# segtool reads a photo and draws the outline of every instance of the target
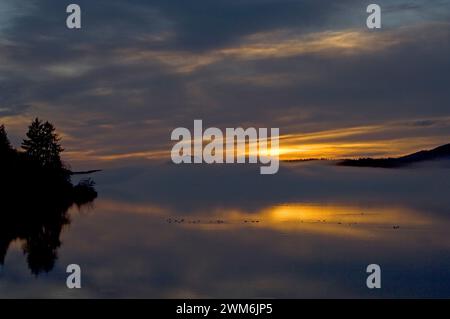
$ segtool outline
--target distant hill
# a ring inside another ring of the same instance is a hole
[[[450,143],[431,150],[425,150],[421,151],[408,155],[400,157],[394,158],[362,158],[354,160],[353,159],[349,159],[338,162],[338,165],[344,166],[365,167],[395,168],[410,165],[416,163],[427,161],[436,160],[443,160],[447,159],[450,160]]]

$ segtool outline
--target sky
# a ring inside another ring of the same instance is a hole
[[[5,124],[14,145],[19,146],[28,125],[35,116],[55,123],[66,151],[64,158],[75,166],[112,165],[170,159],[172,129],[179,127],[193,128],[193,119],[202,119],[205,127],[280,127],[282,158],[335,158],[369,156],[396,156],[450,142],[450,1],[412,1],[396,0],[375,2],[382,7],[382,29],[370,30],[366,27],[368,1],[347,0],[333,1],[307,0],[200,0],[194,1],[142,0],[120,1],[0,0],[0,122]],[[66,26],[66,5],[78,3],[82,11],[82,29],[70,31]]]

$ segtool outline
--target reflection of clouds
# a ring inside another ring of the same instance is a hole
[[[64,244],[56,272],[51,274],[37,285],[35,281],[27,280],[28,274],[15,271],[16,278],[21,278],[20,284],[9,281],[12,268],[3,273],[2,295],[65,297],[81,296],[59,286],[65,284],[64,265],[77,260],[83,267],[83,296],[98,297],[242,297],[366,297],[368,293],[361,284],[360,272],[364,272],[364,265],[375,260],[390,267],[389,274],[385,273],[384,282],[396,283],[395,292],[388,289],[383,290],[383,296],[412,296],[427,295],[432,290],[437,296],[446,294],[445,287],[433,285],[433,281],[422,281],[420,287],[414,285],[406,267],[411,261],[419,268],[426,253],[428,262],[440,260],[443,247],[443,232],[423,232],[405,228],[397,231],[390,229],[378,229],[378,236],[369,236],[363,233],[343,234],[329,234],[310,230],[294,231],[256,226],[232,228],[211,227],[202,231],[195,227],[177,227],[167,224],[157,208],[151,205],[142,206],[131,203],[98,201],[94,212],[88,215],[75,217],[70,230],[64,233]],[[427,278],[429,271],[419,269],[416,274]],[[433,272],[445,275],[437,268]],[[440,266],[447,267],[445,262]]]
[[[200,212],[218,216],[217,208],[229,212],[237,211],[243,214],[257,214],[271,207],[277,207],[282,203],[333,203],[338,206],[365,207],[370,210],[370,202],[376,205],[381,202],[390,208],[402,207],[411,212],[413,221],[414,211],[426,211],[428,217],[437,216],[446,218],[445,207],[450,206],[449,198],[443,195],[443,191],[449,188],[450,179],[445,178],[448,170],[431,165],[425,168],[403,169],[396,170],[341,167],[326,163],[309,162],[305,163],[283,163],[278,174],[267,179],[258,175],[258,166],[244,165],[199,165],[185,165],[161,164],[149,166],[135,166],[126,168],[108,169],[95,175],[103,199],[108,198],[128,202],[131,198],[136,203],[164,208],[167,214],[175,212],[182,212],[181,217],[194,216]]]
[[[280,174],[268,179],[258,177],[257,170],[226,168],[181,168],[171,166],[133,167],[104,171],[95,176],[101,197],[85,215],[71,211],[72,225],[63,232],[60,256],[53,273],[32,281],[23,259],[16,251],[7,255],[0,290],[1,296],[56,297],[262,297],[370,297],[371,292],[365,288],[365,266],[375,261],[388,269],[383,274],[383,282],[388,283],[379,294],[385,297],[447,296],[450,288],[441,282],[449,282],[449,261],[445,257],[450,248],[448,208],[448,171],[444,169],[404,170],[389,170],[353,169],[307,164],[280,170]],[[65,265],[76,262],[82,266],[83,278],[81,291],[70,291],[65,288]],[[168,224],[167,218],[202,219],[206,224]],[[229,218],[229,223],[219,225],[208,222],[218,218]],[[245,219],[252,220],[260,219],[260,223],[244,223]],[[400,230],[391,228],[394,223],[400,225]],[[358,223],[349,226],[338,223]]]
[[[135,204],[112,201],[100,201],[96,208],[102,211],[113,213],[125,213],[142,214],[160,218],[175,227],[187,227],[202,230],[240,230],[251,227],[262,229],[267,229],[283,233],[317,233],[329,236],[336,236],[368,238],[385,238],[392,231],[394,226],[400,226],[402,230],[411,231],[419,229],[425,230],[438,223],[430,216],[425,216],[419,212],[405,207],[368,206],[355,206],[342,204],[313,204],[295,203],[265,207],[256,212],[247,212],[241,209],[233,208],[208,208],[204,211],[198,211],[194,214],[185,215],[179,211],[152,204]]]

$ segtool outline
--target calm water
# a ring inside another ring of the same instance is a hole
[[[71,208],[70,222],[63,226],[56,260],[52,271],[35,276],[31,272],[22,248],[25,242],[17,240],[10,245],[0,275],[0,297],[262,297],[450,297],[450,169],[444,165],[397,170],[346,168],[320,163],[286,164],[276,176],[259,176],[257,167],[192,166],[154,165],[110,169],[93,176],[98,183],[99,198],[91,207]],[[366,265],[377,262],[382,268],[382,289],[374,291],[366,288]],[[65,267],[73,262],[82,267],[82,290],[67,290]]]

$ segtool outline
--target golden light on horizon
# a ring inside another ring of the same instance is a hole
[[[332,160],[346,158],[371,157],[389,157],[400,156],[415,152],[424,149],[429,149],[448,142],[445,137],[430,137],[428,138],[402,138],[390,140],[359,141],[325,142],[312,142],[298,143],[294,140],[285,139],[280,141],[280,146],[278,150],[270,149],[262,151],[258,150],[256,155],[261,156],[279,156],[281,161],[315,159],[325,159]],[[67,151],[64,155],[66,159],[76,162],[112,162],[124,160],[134,160],[165,161],[170,160],[170,145],[165,149],[160,149],[132,152],[116,153],[109,153],[104,149],[101,155],[93,149],[82,151]],[[247,146],[244,156],[255,155],[255,152],[249,152]],[[217,153],[225,155],[220,149]],[[241,155],[238,151],[236,155]]]
[[[279,149],[272,149],[269,141],[267,150],[254,147],[261,139],[247,141],[248,143],[245,149],[245,156],[253,155],[264,156],[279,156],[281,161],[316,159],[336,159],[366,157],[392,157],[406,155],[420,150],[431,149],[449,142],[448,136],[421,135],[414,126],[401,122],[388,122],[374,125],[357,126],[315,131],[283,134],[279,137]],[[170,161],[170,152],[173,145],[160,143],[154,148],[141,149],[133,146],[133,150],[127,150],[128,144],[120,145],[102,142],[108,140],[108,133],[117,134],[111,129],[103,131],[101,146],[94,139],[87,142],[81,137],[76,137],[76,130],[69,127],[70,123],[63,122],[62,128],[57,131],[62,138],[62,144],[66,150],[63,154],[63,159],[76,165],[108,165],[115,162],[135,160],[152,161]],[[23,137],[30,120],[27,116],[12,116],[1,119],[7,128],[9,134],[16,137],[16,141]],[[449,125],[450,118],[441,119],[443,125]],[[157,134],[166,134],[164,130],[157,128]],[[225,155],[223,151],[219,149],[217,153]],[[236,148],[237,155],[243,155]],[[204,146],[211,141],[203,141]],[[153,130],[149,130],[147,134],[152,134]],[[108,125],[102,123],[102,127]],[[15,146],[20,147],[20,143]]]

